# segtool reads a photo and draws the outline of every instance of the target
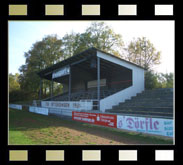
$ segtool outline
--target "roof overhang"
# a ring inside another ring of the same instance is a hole
[[[52,73],[63,67],[69,66],[73,66],[83,62],[93,57],[96,57],[96,53],[97,51],[95,49],[91,48],[89,49],[88,49],[80,53],[73,56],[62,61],[47,68],[37,73],[40,77],[48,79],[51,79],[49,78]]]
[[[95,59],[98,57],[102,58],[101,63],[101,72],[116,71],[116,70],[121,72],[125,71],[125,67],[126,68],[130,69],[130,66],[137,67],[141,69],[145,70],[144,68],[140,66],[130,62],[122,59],[111,54],[92,47],[82,52],[64,60],[45,69],[37,73],[41,78],[44,78],[50,80],[52,79],[52,74],[61,68],[67,67],[68,66],[72,67],[74,66],[78,66],[78,68],[91,72],[89,69],[90,69],[91,61],[91,59]],[[63,77],[56,79],[55,80],[55,81],[60,82],[60,79],[66,79],[67,76],[63,76]],[[92,70],[92,72],[96,72],[94,71]]]

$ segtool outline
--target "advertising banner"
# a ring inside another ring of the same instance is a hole
[[[70,74],[70,67],[66,67],[59,69],[59,70],[52,73],[52,79],[64,76]]]
[[[173,137],[173,120],[169,119],[153,118],[140,117],[128,116],[122,116],[118,115],[117,118],[117,128],[122,129],[134,131],[139,132],[152,134],[166,136]]]
[[[48,108],[35,107],[31,106],[29,108],[29,112],[37,113],[40,114],[44,115],[48,115]]]
[[[89,81],[87,87],[90,88],[97,87],[97,80],[92,80],[94,81]],[[100,79],[100,86],[106,86],[106,79]]]
[[[110,127],[116,128],[117,127],[116,122],[117,124],[117,117],[116,115],[104,114],[96,113],[92,113],[80,112],[72,111],[72,120],[75,120],[88,123],[99,125]]]
[[[93,102],[91,101],[41,101],[41,105],[42,107],[53,108],[58,108],[72,110],[92,110],[93,108]]]
[[[9,108],[20,110],[22,110],[22,105],[14,104],[9,104]]]

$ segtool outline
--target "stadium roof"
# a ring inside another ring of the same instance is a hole
[[[89,61],[87,64],[86,61],[90,60],[88,59],[96,58],[97,56],[97,51],[104,53],[107,55],[114,57],[124,62],[128,63],[132,65],[134,65],[142,69],[144,69],[144,68],[138,65],[125,60],[118,57],[109,53],[107,53],[96,48],[92,47],[84,51],[73,56],[55,64],[37,73],[40,77],[45,78],[51,80],[51,74],[56,70],[66,66],[73,66],[79,64],[83,64],[84,61],[85,63],[85,65],[81,66],[84,68],[82,69],[87,69]],[[102,63],[104,68],[109,68],[108,65],[109,67],[109,62],[106,61]],[[114,64],[110,63],[113,67],[114,69],[114,66],[119,69],[119,67]]]

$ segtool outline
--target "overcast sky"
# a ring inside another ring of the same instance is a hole
[[[44,36],[52,34],[57,34],[60,39],[67,33],[76,32],[80,32],[80,33],[84,32],[86,28],[90,26],[91,21],[9,21],[9,73],[19,73],[19,67],[25,63],[24,52],[27,52],[36,41],[40,41]],[[161,51],[161,64],[153,68],[157,72],[161,72],[165,73],[174,72],[174,55],[175,57],[174,50],[174,21],[104,21],[108,25],[117,33],[121,34],[124,42],[126,46],[130,41],[139,37],[145,37],[151,41],[157,50],[157,51]]]

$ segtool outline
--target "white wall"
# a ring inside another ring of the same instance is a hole
[[[92,110],[93,108],[93,102],[91,101],[41,101],[41,107],[52,108],[58,108],[68,110]]]
[[[72,117],[72,110],[70,110],[66,109],[66,110],[58,108],[49,108],[49,114],[57,115],[64,116],[68,116]]]
[[[100,103],[100,110],[104,112],[105,112],[106,109],[109,109],[113,107],[111,106],[117,105],[121,102],[123,102],[127,99],[131,98],[131,97],[136,95],[138,93],[142,92],[144,89],[144,69],[141,68],[134,65],[111,56],[106,54],[99,51],[97,51],[97,56],[101,58],[114,63],[122,66],[132,70],[132,77],[133,81],[132,86],[116,93],[101,100]]]
[[[40,107],[29,106],[29,112],[30,112],[36,113],[44,115],[48,115],[48,108],[44,108]]]

